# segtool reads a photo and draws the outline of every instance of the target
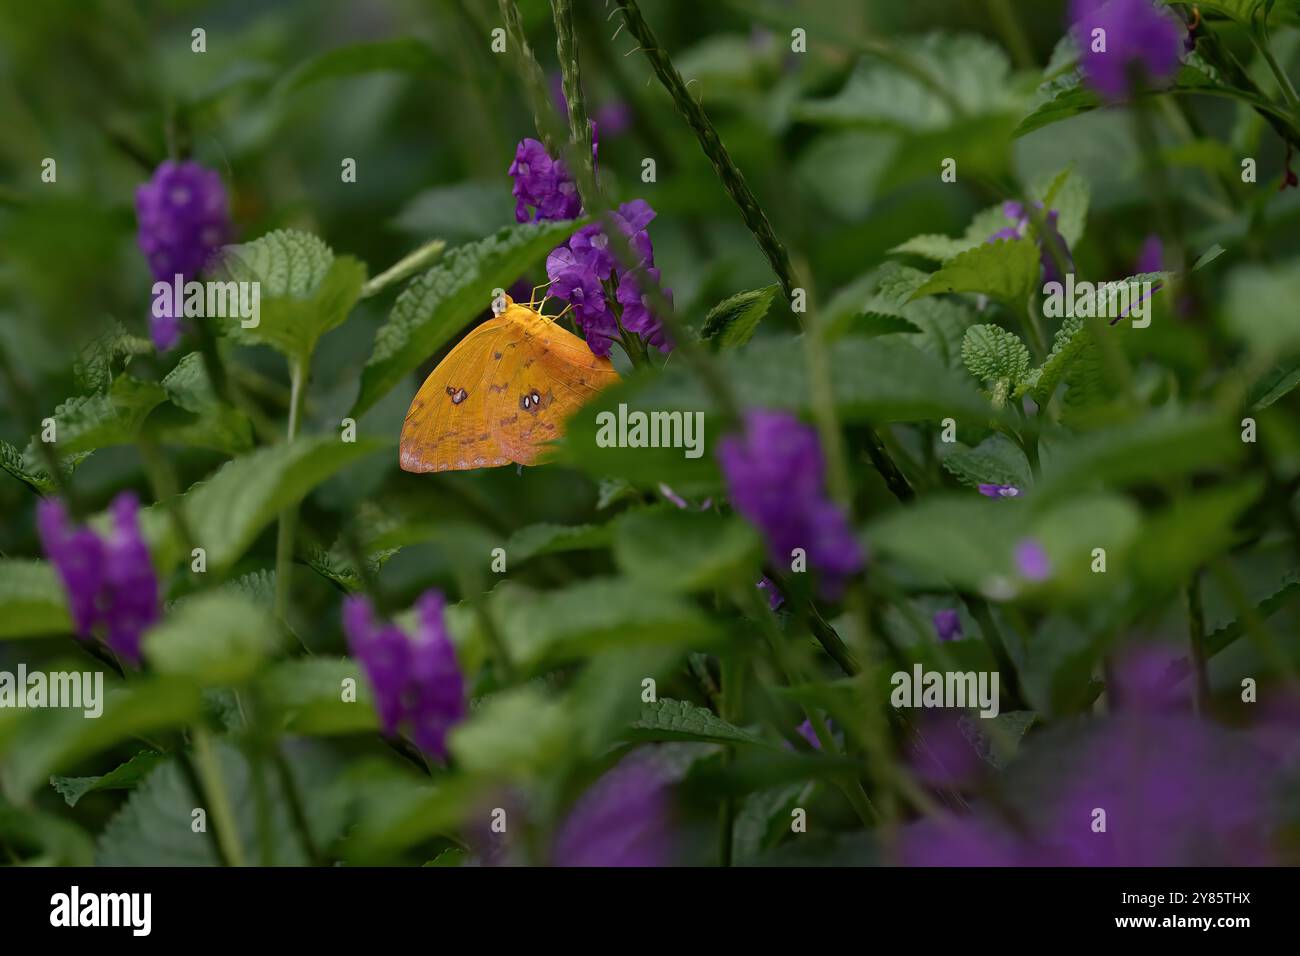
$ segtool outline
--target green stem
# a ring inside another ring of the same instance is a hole
[[[697,101],[691,97],[680,75],[642,15],[635,0],[616,0],[623,11],[626,24],[679,111],[691,127],[724,188],[739,208],[745,223],[753,235],[781,284],[787,299],[793,299],[796,284],[787,252],[774,232],[770,223],[739,169],[731,158],[707,115]]]
[[[291,579],[293,559],[293,544],[296,527],[297,507],[291,506],[280,513],[277,535],[275,611],[278,618],[287,624],[291,597]],[[297,436],[303,398],[305,391],[304,383],[306,359],[294,357],[289,360],[291,384],[291,393],[286,436],[291,443]]]
[[[586,107],[579,64],[579,50],[574,19],[572,0],[551,0],[551,4],[557,36],[557,54],[561,69],[564,93],[566,98],[571,141],[580,153],[580,158],[594,176],[591,138],[592,134]]]
[[[551,155],[556,155],[557,140],[554,135],[552,119],[553,109],[545,78],[527,40],[518,8],[513,0],[498,0],[498,6],[509,39],[517,48],[512,58],[521,71],[534,115],[534,121],[539,137]]]
[[[1295,88],[1286,72],[1280,65],[1272,51],[1266,27],[1261,27],[1258,33],[1253,29],[1248,32],[1253,43],[1262,56],[1273,75],[1283,98],[1292,112],[1292,119],[1300,119],[1300,101]]]
[[[290,817],[306,857],[312,866],[323,866],[326,862],[317,847],[311,832],[300,792],[289,765],[278,745],[272,740],[270,747],[273,764],[290,813]]]
[[[205,798],[209,806],[218,844],[225,864],[231,866],[244,866],[244,857],[235,819],[225,786],[219,762],[207,731],[197,724],[191,731],[195,758],[194,766]]]

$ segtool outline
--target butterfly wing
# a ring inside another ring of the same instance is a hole
[[[400,438],[400,468],[412,472],[460,470],[508,464],[510,459],[488,425],[491,394],[488,390],[490,374],[497,363],[491,357],[499,352],[501,344],[511,326],[503,316],[497,316],[477,327],[448,353],[423,383],[407,412]]]
[[[603,388],[619,380],[608,358],[594,355],[583,340],[536,313],[518,306],[504,313],[509,324],[495,372],[488,386],[489,428],[503,454],[522,464],[534,464],[542,455],[546,444],[562,436],[566,420]]]

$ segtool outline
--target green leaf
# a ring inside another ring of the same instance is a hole
[[[614,554],[620,568],[631,577],[643,580],[647,586],[672,591],[696,591],[732,583],[751,583],[757,569],[761,543],[752,528],[742,520],[709,512],[693,512],[664,505],[625,512],[614,521]]]
[[[791,810],[811,794],[811,783],[797,782],[750,793],[745,799],[736,816],[734,825],[733,860],[738,866],[755,862],[765,850],[771,849],[789,829]]]
[[[1148,518],[1142,539],[1134,549],[1133,564],[1141,580],[1156,586],[1171,587],[1187,579],[1201,567],[1228,550],[1240,536],[1233,528],[1242,513],[1258,498],[1263,486],[1261,479],[1208,490],[1177,498],[1170,507]]]
[[[469,774],[515,779],[526,778],[553,769],[553,765],[564,761],[574,729],[562,705],[534,687],[518,687],[500,693],[490,698],[465,721],[453,728],[448,737],[448,746],[459,767]]]
[[[169,399],[178,411],[174,416],[167,415],[168,409],[160,409],[150,421],[150,427],[165,443],[208,448],[234,455],[249,451],[253,446],[252,425],[243,413],[219,400],[210,382],[200,353],[188,353],[161,382]]]
[[[1084,83],[1081,71],[1075,70],[1052,79],[1040,87],[1035,96],[1035,100],[1028,113],[1020,122],[1013,135],[1018,138],[1043,127],[1100,107],[1100,98]]]
[[[73,627],[67,607],[65,591],[53,567],[45,562],[30,560],[0,558],[0,638],[14,638],[71,633]]]
[[[511,560],[524,561],[536,556],[579,550],[599,549],[609,546],[613,538],[612,530],[609,526],[597,525],[566,526],[542,523],[521,528],[512,534],[505,546]]]
[[[207,832],[193,832],[192,809],[205,804],[202,796],[194,793],[176,762],[170,759],[158,766],[132,793],[118,814],[107,824],[96,845],[95,862],[97,866],[217,866],[220,862],[214,849],[212,811],[208,807]],[[347,822],[348,781],[340,777],[337,759],[316,748],[297,743],[282,748],[302,804],[304,818],[316,847],[328,848],[342,832]],[[222,782],[232,812],[245,864],[263,863],[259,855],[258,788],[247,760],[238,748],[223,740],[216,742],[215,752]],[[266,863],[305,866],[308,861],[290,811],[290,805],[278,775],[264,772],[261,781],[269,815],[267,834],[271,837],[270,858]]]
[[[53,814],[28,807],[11,806],[0,800],[0,841],[10,848],[9,865],[88,867],[93,862],[93,844],[89,837],[80,827]]]
[[[701,333],[702,338],[724,348],[742,345],[749,341],[768,310],[780,286],[774,284],[760,289],[738,293],[714,306],[706,316]]]
[[[771,745],[746,730],[735,726],[717,716],[711,711],[690,702],[661,697],[658,701],[642,704],[640,717],[627,733],[628,739],[646,741],[686,741],[747,744],[770,747]]]
[[[798,105],[793,118],[812,123],[892,128],[912,132],[938,132],[953,126],[960,118],[1019,113],[1019,96],[1010,82],[1010,63],[1000,47],[979,36],[934,33],[923,37],[906,39],[898,44],[897,57],[913,66],[912,71],[872,58],[864,58],[839,93],[831,98]],[[927,80],[917,77],[919,71]]]
[[[1085,230],[1087,213],[1091,197],[1091,188],[1088,180],[1070,166],[1054,176],[1046,176],[1036,180],[1029,190],[1030,198],[1043,203],[1044,208],[1057,212],[1056,228],[1068,247],[1073,247],[1081,240]]]
[[[1008,385],[1013,387],[1023,381],[1028,372],[1030,361],[1029,351],[1018,336],[996,325],[982,324],[967,328],[962,347],[962,357],[967,369],[978,379],[990,383],[999,383],[1004,397]]]
[[[267,611],[250,600],[230,591],[213,591],[179,602],[161,623],[145,634],[144,645],[145,657],[159,673],[188,676],[205,685],[234,684],[247,679],[257,671],[262,659],[273,651],[279,642],[277,630]]]
[[[80,777],[52,776],[49,781],[54,788],[65,800],[69,807],[74,807],[86,793],[110,790],[134,789],[160,763],[165,759],[163,754],[149,749],[136,754],[125,763],[104,775]]]
[[[284,509],[301,501],[312,489],[360,458],[392,447],[390,442],[364,438],[352,443],[342,442],[333,434],[299,439],[262,449],[227,463],[206,481],[191,488],[181,499],[195,545],[206,549],[209,573],[223,573],[243,554],[264,527]],[[153,525],[166,521],[165,505],[156,505],[148,511]]]
[[[1108,429],[1079,437],[1045,461],[1043,473],[1035,492],[1035,501],[1054,499],[1093,485],[1121,485],[1166,479],[1202,468],[1223,468],[1241,456],[1242,446],[1234,426],[1209,413],[1188,413],[1180,416],[1164,415],[1116,425]]]
[[[359,43],[342,46],[310,58],[285,75],[275,90],[278,95],[286,95],[323,80],[379,72],[405,72],[413,74],[435,72],[441,69],[439,58],[427,43],[410,37],[391,40]]]
[[[685,600],[646,587],[642,582],[619,578],[593,578],[553,591],[534,591],[507,580],[491,592],[490,608],[513,658],[524,667],[532,668],[550,662],[580,658],[610,647],[659,644],[708,645],[720,637],[718,625]]]
[[[369,684],[357,662],[350,658],[313,657],[280,662],[268,670],[258,682],[269,711],[267,720],[281,732],[290,734],[329,735],[377,731],[378,723]],[[352,681],[355,691],[345,700],[345,681]]]
[[[942,459],[943,467],[969,487],[976,488],[981,484],[1012,485],[1023,490],[1031,486],[1032,480],[1028,463],[1021,449],[1003,435],[997,434],[981,442],[976,448],[955,450]]]
[[[1087,347],[1092,346],[1091,337],[1083,319],[1078,317],[1066,317],[1056,332],[1051,350],[1041,366],[1021,381],[1014,394],[1017,399],[1028,392],[1040,407],[1047,404],[1072,364]]]
[[[985,294],[1018,310],[1022,308],[1033,291],[1039,277],[1040,259],[1037,247],[1029,238],[985,243],[961,253],[949,260],[911,295],[913,299],[935,294],[963,292]]]
[[[159,383],[145,381],[126,375],[119,375],[112,383],[107,393],[79,396],[66,400],[54,410],[56,449],[61,456],[66,457],[107,447],[131,443],[135,438],[142,424],[151,411],[167,397]],[[28,458],[35,460],[34,442],[40,439],[36,437],[26,453]]]
[[[1261,377],[1251,388],[1248,403],[1253,411],[1261,411],[1269,407],[1288,394],[1300,384],[1300,361],[1293,361],[1276,365]]]
[[[11,799],[20,799],[48,781],[50,776],[88,756],[106,749],[134,736],[188,724],[199,717],[201,706],[199,688],[188,681],[174,678],[137,678],[127,686],[114,686],[107,680],[101,697],[102,713],[97,719],[87,719],[82,709],[51,709],[32,711],[24,715],[18,732],[0,759],[0,783]]]
[[[6,441],[0,439],[0,466],[13,477],[26,484],[34,491],[43,496],[55,493],[57,486],[44,469],[39,469],[30,464],[23,451]]]
[[[153,350],[152,343],[147,339],[130,334],[118,320],[110,320],[109,327],[83,348],[73,366],[74,379],[78,387],[86,392],[105,392],[109,387],[113,377],[113,368],[119,358],[150,354]]]
[[[489,238],[451,250],[443,261],[412,282],[398,298],[389,317],[376,336],[374,351],[363,370],[360,392],[350,414],[356,418],[453,337],[490,304],[493,288],[505,288],[583,224],[581,219],[565,222],[528,223],[504,228]]]
[[[260,282],[260,316],[256,327],[244,328],[242,320],[229,320],[228,331],[237,340],[270,345],[281,353],[302,360],[311,354],[320,336],[343,322],[361,295],[366,279],[365,265],[350,257],[336,257],[330,248],[313,234],[290,230],[277,230],[249,243],[226,248],[223,263],[226,273],[237,282]]]
[[[891,253],[916,255],[942,263],[964,252],[986,244],[993,235],[1013,224],[1000,204],[981,211],[972,220],[962,237],[954,238],[939,234],[926,234],[915,236],[889,250]],[[922,285],[921,280],[909,291],[913,292]]]
[[[1300,572],[1293,568],[1279,581],[1277,581],[1271,593],[1255,605],[1254,610],[1260,620],[1267,620],[1283,607],[1300,595]],[[1205,641],[1207,652],[1211,655],[1217,654],[1241,637],[1250,626],[1247,622],[1238,617],[1226,622],[1207,635]]]

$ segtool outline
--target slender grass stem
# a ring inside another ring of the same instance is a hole
[[[199,792],[209,805],[211,820],[224,864],[230,866],[244,866],[245,862],[236,821],[225,785],[218,758],[206,728],[196,725],[191,734],[194,752],[194,769],[201,788]]]
[[[293,547],[297,516],[297,506],[291,506],[280,513],[277,533],[275,610],[278,618],[287,624],[292,593],[291,582],[293,559]],[[310,359],[295,357],[290,359],[291,395],[286,434],[287,440],[291,442],[297,437],[305,387],[306,364]]]

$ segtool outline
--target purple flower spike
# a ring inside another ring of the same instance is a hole
[[[950,641],[962,637],[962,626],[959,614],[956,609],[941,609],[933,615],[933,624],[939,641]]]
[[[1041,544],[1032,539],[1024,539],[1016,545],[1014,554],[1016,567],[1022,577],[1029,581],[1040,582],[1047,580],[1051,575],[1051,568],[1049,559]]]
[[[862,570],[866,557],[841,509],[824,496],[824,463],[816,432],[788,413],[756,410],[746,414],[743,433],[725,436],[719,444],[718,456],[735,508],[764,533],[772,562],[786,566],[795,548],[803,549],[809,563],[820,572],[823,594],[832,600],[840,595],[848,579]]]
[[[179,273],[188,282],[209,266],[219,250],[231,238],[227,194],[218,174],[192,161],[180,163],[166,161],[159,166],[150,181],[137,188],[138,245],[148,260],[155,281],[172,281]],[[151,309],[151,333],[155,346],[162,352],[174,347],[180,333],[180,317],[171,315],[154,316]]]
[[[420,749],[444,762],[447,758],[446,739],[448,731],[466,715],[463,678],[444,621],[444,598],[438,591],[427,591],[417,602],[418,623],[413,638],[392,623],[377,623],[369,599],[357,594],[346,599],[343,610],[343,623],[351,653],[363,664],[374,693],[376,711],[385,733],[391,736],[405,729]]]
[[[1018,497],[1021,493],[1020,489],[1013,485],[1005,485],[982,483],[978,485],[978,491],[982,495],[993,498],[1003,498]]]
[[[1082,57],[1082,68],[1088,84],[1105,99],[1112,102],[1124,101],[1129,97],[1136,72],[1150,82],[1158,84],[1170,79],[1178,69],[1185,42],[1185,29],[1177,19],[1148,0],[1072,0],[1071,17]]]
[[[1042,230],[1044,234],[1039,236],[1040,262],[1045,282],[1063,281],[1062,269],[1058,264],[1058,260],[1067,272],[1073,271],[1072,253],[1058,228],[1059,213],[1055,210],[1048,210],[1044,213]],[[1003,202],[1002,210],[1005,217],[1013,224],[996,232],[985,240],[986,244],[1005,239],[1012,240],[1023,238],[1030,233],[1031,217],[1023,204],[1016,201]],[[1043,211],[1042,202],[1036,202],[1035,209]]]
[[[602,777],[576,802],[557,834],[552,853],[553,864],[564,867],[654,867],[670,865],[671,807],[668,782],[663,772],[646,756],[634,752]]]
[[[113,502],[110,508],[114,527],[105,539],[88,527],[70,527],[65,506],[56,499],[45,499],[38,505],[37,526],[43,550],[56,569],[68,595],[70,611],[77,633],[84,639],[92,639],[99,632],[110,649],[130,664],[139,665],[141,635],[160,618],[159,587],[139,525],[136,496],[123,492]]]
[[[516,220],[522,222],[572,219],[581,212],[581,201],[575,184],[562,161],[552,159],[543,144],[537,140],[529,138],[519,142],[514,160],[507,172],[514,179],[513,194],[516,200]]]

